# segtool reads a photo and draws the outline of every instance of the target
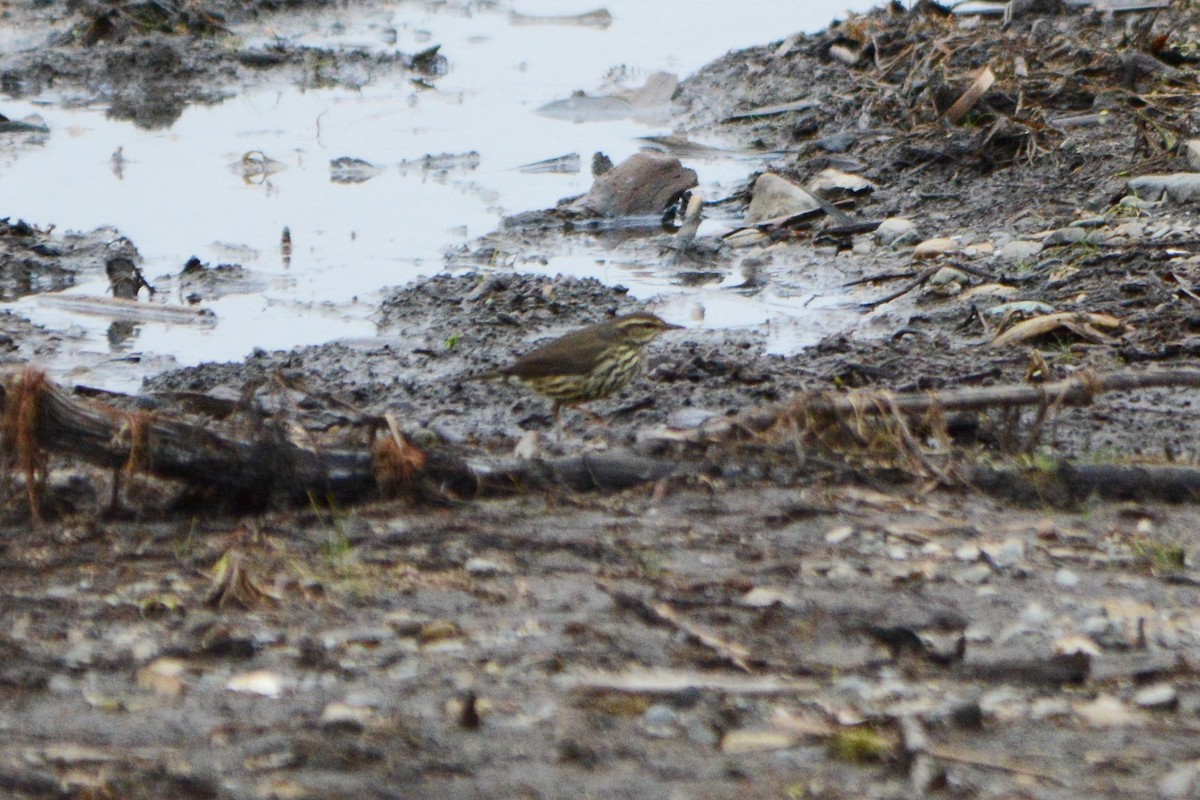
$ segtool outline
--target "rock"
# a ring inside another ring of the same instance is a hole
[[[824,537],[825,542],[829,544],[840,544],[850,538],[854,533],[854,527],[849,525],[843,525],[834,528],[827,532]]]
[[[1135,221],[1129,221],[1116,226],[1112,231],[1112,235],[1117,236],[1123,236],[1132,239],[1139,239],[1146,233],[1146,227],[1143,223]]]
[[[1195,796],[1194,792],[1198,786],[1198,778],[1200,778],[1200,761],[1193,761],[1178,766],[1160,780],[1158,786],[1159,794],[1168,800],[1173,800]]]
[[[1171,174],[1147,175],[1131,178],[1127,183],[1128,190],[1139,198],[1159,200],[1164,197],[1176,203],[1189,203],[1200,199],[1200,173],[1175,173]]]
[[[806,188],[809,192],[826,193],[837,193],[855,195],[873,192],[876,187],[872,182],[863,177],[831,168],[826,168],[809,181]]]
[[[949,267],[943,267],[936,272],[929,280],[929,284],[933,287],[945,287],[951,284],[958,284],[961,289],[961,286],[969,281],[968,277],[962,271]]]
[[[793,216],[820,210],[820,203],[801,187],[794,183],[772,173],[762,173],[755,182],[752,193],[752,199],[746,214],[746,222],[751,225],[766,220]]]
[[[694,170],[683,167],[679,158],[646,150],[635,154],[595,179],[591,189],[587,194],[566,203],[564,210],[569,213],[608,218],[632,216],[661,215],[684,191],[697,185],[697,176]]]
[[[985,559],[998,569],[1014,566],[1022,561],[1025,555],[1025,545],[1022,539],[1011,538],[1002,542],[981,544],[980,549]]]
[[[1079,581],[1078,575],[1072,571],[1066,568],[1060,568],[1055,575],[1055,583],[1059,586],[1065,589],[1073,589],[1078,585]]]
[[[957,248],[957,242],[951,238],[940,237],[926,240],[916,245],[912,253],[913,259],[931,258],[951,252]]]
[[[374,713],[371,708],[351,705],[339,702],[332,702],[325,706],[320,718],[319,722],[323,730],[339,730],[354,733],[358,733],[364,730]]]
[[[1200,139],[1191,139],[1184,142],[1182,146],[1183,152],[1186,158],[1188,165],[1191,170],[1200,172]]]
[[[1041,252],[1043,246],[1041,242],[1022,240],[1012,240],[1000,246],[996,253],[997,257],[1008,262],[1018,263],[1031,260]]]
[[[1170,684],[1160,683],[1144,687],[1134,694],[1133,701],[1136,705],[1142,708],[1160,710],[1174,710],[1178,704],[1178,697],[1174,688]]]
[[[1043,246],[1048,247],[1070,245],[1086,241],[1097,241],[1096,235],[1081,227],[1068,227],[1055,230],[1048,234],[1043,241]]]
[[[1116,698],[1107,694],[1101,694],[1091,702],[1076,704],[1075,711],[1085,722],[1093,727],[1126,727],[1143,724],[1145,720],[1135,711]]]
[[[483,577],[490,577],[502,574],[508,574],[514,571],[512,566],[495,560],[479,557],[472,557],[465,562],[464,568],[467,573],[476,578]]]
[[[882,221],[874,233],[875,238],[881,245],[895,247],[898,240],[907,235],[916,235],[916,226],[914,222],[906,218],[896,217],[890,217]]]

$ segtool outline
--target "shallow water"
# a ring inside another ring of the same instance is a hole
[[[5,215],[73,231],[111,224],[138,245],[147,278],[177,273],[193,254],[208,263],[241,263],[259,278],[253,292],[227,295],[208,304],[219,320],[211,326],[143,322],[119,344],[108,340],[109,321],[28,298],[11,305],[37,322],[72,333],[51,371],[111,389],[134,389],[144,376],[176,364],[240,359],[254,348],[274,349],[372,335],[375,292],[445,268],[444,252],[494,229],[502,215],[552,206],[559,198],[587,191],[591,153],[602,150],[617,162],[639,149],[639,136],[670,133],[669,118],[611,119],[578,124],[534,111],[581,88],[591,94],[640,85],[656,69],[686,75],[731,49],[778,40],[796,31],[820,29],[848,5],[843,1],[781,4],[770,0],[743,3],[610,1],[611,25],[523,24],[511,14],[566,15],[595,10],[597,2],[523,1],[486,4],[402,2],[361,9],[282,17],[269,25],[237,30],[246,40],[415,52],[438,43],[450,66],[431,91],[417,88],[407,73],[376,77],[365,88],[248,87],[217,106],[191,107],[167,130],[149,131],[106,117],[104,107],[65,107],[60,98],[2,102],[1,112],[13,119],[38,112],[53,131],[45,143],[0,155]],[[771,349],[789,351],[824,334],[831,321],[812,311],[835,303],[810,297],[742,296],[715,285],[691,289],[673,284],[668,273],[622,265],[614,254],[583,242],[539,270],[593,276],[629,287],[638,298],[658,297],[663,314],[680,322],[717,327],[768,324]],[[755,166],[742,156],[684,161],[697,170],[706,197],[731,193]],[[364,159],[382,170],[364,183],[331,182],[330,160],[345,156]],[[581,170],[576,174],[527,173],[518,166],[570,153],[581,155]],[[250,151],[260,151],[283,167],[267,177],[244,178],[238,161]],[[448,169],[426,168],[420,161],[427,154],[470,152],[479,157]],[[101,263],[70,293],[103,296],[108,288]],[[279,253],[285,226],[294,241],[290,264]],[[701,234],[721,230],[720,220],[707,223]],[[119,147],[123,158],[119,170],[112,157]]]

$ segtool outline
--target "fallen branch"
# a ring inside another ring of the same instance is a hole
[[[283,436],[280,428],[265,427],[257,438],[246,440],[220,434],[200,423],[143,412],[123,412],[99,402],[75,399],[31,369],[6,381],[0,391],[4,425],[0,429],[8,467],[24,474],[32,510],[36,511],[45,471],[44,452],[66,453],[103,468],[143,473],[213,490],[238,506],[261,507],[270,504],[305,504],[312,499],[344,502],[379,494],[380,482],[407,482],[416,495],[467,497],[516,493],[521,490],[562,486],[577,490],[617,490],[666,477],[678,471],[676,465],[621,450],[542,461],[468,459],[446,448],[418,449],[391,436],[383,441],[391,447],[381,450],[303,447]]]
[[[1061,406],[1088,406],[1099,395],[1106,392],[1173,387],[1200,388],[1200,369],[1170,369],[1140,372],[1128,371],[1101,373],[1086,371],[1066,379],[1042,384],[1016,384],[903,394],[862,391],[843,393],[804,394],[789,402],[771,407],[751,409],[732,419],[718,420],[706,429],[702,426],[698,431],[702,439],[719,440],[736,437],[739,432],[761,433],[780,424],[805,423],[812,420],[829,421],[856,416],[892,414],[921,415],[936,409],[942,411],[976,411],[988,409],[1046,405]]]

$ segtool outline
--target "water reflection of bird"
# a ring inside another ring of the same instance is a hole
[[[565,335],[531,351],[508,366],[469,378],[473,380],[515,378],[534,391],[553,400],[553,413],[557,419],[562,408],[607,397],[630,383],[641,371],[645,357],[645,347],[662,332],[683,327],[668,323],[652,313],[637,312],[608,320]]]

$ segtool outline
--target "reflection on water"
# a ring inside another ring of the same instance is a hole
[[[109,118],[103,108],[62,108],[46,97],[37,102],[4,100],[0,111],[14,120],[37,111],[52,131],[44,143],[0,152],[6,215],[74,231],[113,225],[137,245],[148,282],[179,274],[187,260],[240,264],[261,279],[248,290],[205,300],[219,320],[215,327],[151,321],[113,323],[56,305],[19,301],[15,307],[42,325],[81,331],[53,367],[61,372],[106,352],[119,351],[123,358],[86,375],[89,382],[129,389],[144,375],[175,363],[239,359],[256,347],[272,349],[375,334],[370,318],[375,292],[445,268],[444,253],[496,228],[501,216],[554,205],[557,199],[587,191],[591,171],[578,165],[602,151],[618,162],[648,143],[638,137],[671,138],[669,121],[635,112],[581,123],[536,112],[579,91],[636,109],[657,90],[658,71],[684,76],[729,49],[777,40],[795,31],[823,27],[847,2],[811,3],[613,0],[607,16],[576,16],[597,10],[596,1],[517,0],[497,3],[400,2],[277,18],[236,32],[252,45],[285,40],[302,45],[416,53],[438,44],[447,68],[442,76],[377,75],[361,89],[253,86],[214,106],[188,107],[168,129],[151,131]],[[539,269],[623,283],[638,297],[666,293],[684,322],[700,304],[706,325],[748,325],[801,312],[792,299],[731,294],[741,275],[689,287],[667,271],[619,266],[619,248],[586,237]],[[744,181],[754,164],[724,152],[715,136],[682,156],[698,172],[706,197],[725,197]],[[67,292],[101,296],[108,290],[103,263]],[[790,341],[812,340],[812,331]]]

